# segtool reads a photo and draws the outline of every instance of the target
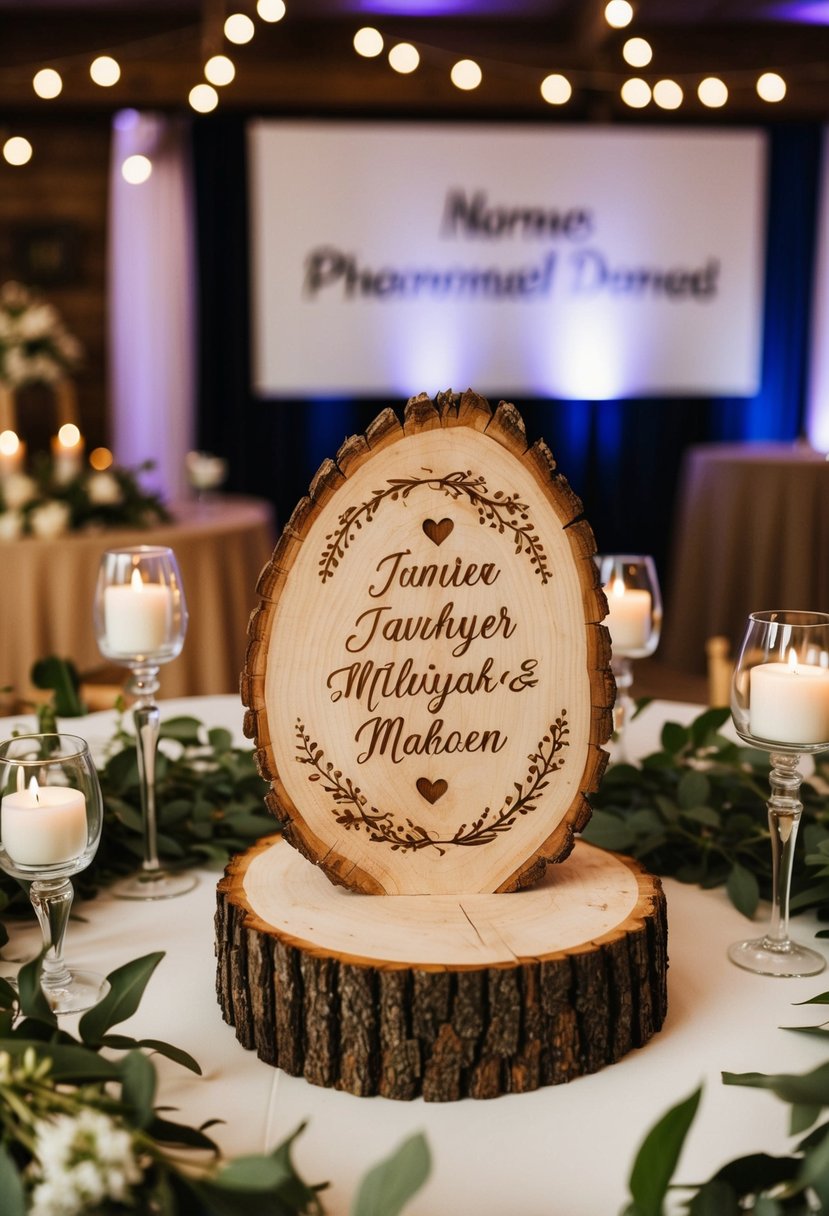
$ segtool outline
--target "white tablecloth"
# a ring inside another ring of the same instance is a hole
[[[202,871],[196,890],[173,901],[141,904],[121,902],[104,895],[79,907],[66,939],[69,963],[106,972],[141,954],[162,948],[167,954],[152,979],[139,1012],[124,1028],[132,1033],[163,1038],[188,1049],[203,1065],[201,1079],[160,1058],[161,1102],[177,1107],[181,1119],[194,1125],[215,1116],[226,1121],[212,1132],[227,1155],[269,1149],[305,1120],[309,1123],[294,1149],[297,1165],[310,1182],[332,1181],[323,1201],[330,1216],[346,1216],[358,1181],[367,1169],[416,1129],[426,1132],[433,1157],[432,1177],[407,1210],[407,1216],[612,1216],[624,1204],[629,1167],[645,1131],[672,1105],[704,1082],[704,1098],[680,1165],[679,1178],[700,1181],[727,1160],[750,1151],[785,1152],[791,1145],[786,1126],[786,1107],[764,1092],[722,1086],[720,1071],[807,1071],[825,1060],[825,1046],[811,1038],[784,1032],[782,1026],[818,1024],[821,1011],[793,1005],[829,988],[829,974],[802,980],[767,979],[744,972],[727,962],[727,944],[746,935],[749,926],[722,894],[666,881],[669,923],[669,1013],[663,1030],[645,1046],[600,1073],[529,1094],[447,1104],[366,1099],[317,1088],[265,1065],[237,1043],[233,1029],[223,1022],[216,1002],[213,917],[217,875]],[[241,732],[242,708],[234,696],[173,701],[162,704],[162,718],[187,711],[210,725],[225,725]],[[654,702],[630,727],[633,754],[653,749],[663,720],[691,721],[698,707]],[[111,716],[101,714],[64,724],[96,743],[108,738]],[[8,954],[34,952],[36,931],[14,928]],[[796,935],[811,942],[815,924],[808,917],[794,921]],[[0,723],[4,738],[11,723]]]

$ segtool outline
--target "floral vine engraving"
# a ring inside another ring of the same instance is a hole
[[[552,575],[542,543],[529,516],[529,505],[520,501],[517,492],[509,495],[500,490],[490,494],[483,475],[474,476],[470,470],[459,470],[440,477],[410,477],[389,479],[384,489],[376,490],[366,502],[350,507],[339,516],[337,529],[326,536],[327,543],[319,563],[319,575],[323,583],[332,577],[345,553],[363,526],[371,522],[384,501],[407,500],[415,489],[425,486],[456,500],[464,496],[477,510],[480,525],[496,529],[499,533],[512,532],[516,554],[526,553],[532,566],[545,585]]]
[[[306,730],[301,720],[297,720],[295,731],[297,738],[297,761],[312,768],[308,781],[322,782],[324,791],[333,797],[332,811],[337,821],[345,830],[366,831],[371,842],[389,844],[392,851],[411,852],[433,847],[442,857],[449,847],[471,847],[491,844],[498,836],[510,830],[518,818],[531,813],[536,809],[538,799],[549,784],[549,776],[563,766],[562,751],[569,745],[566,709],[562,711],[539,743],[537,750],[527,756],[530,762],[524,782],[513,782],[515,793],[506,796],[501,806],[495,811],[488,805],[472,823],[462,823],[451,837],[441,838],[407,817],[401,822],[390,812],[371,806],[359,787],[330,761],[326,761],[324,751]]]

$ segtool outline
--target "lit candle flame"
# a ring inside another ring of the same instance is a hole
[[[39,788],[36,776],[32,776],[29,785],[29,792],[35,797],[35,801],[39,801]]]
[[[139,568],[135,567],[133,570],[131,578],[131,586],[133,591],[139,592],[143,590],[143,583]]]
[[[790,647],[788,655],[788,669],[793,674],[797,674],[798,670],[798,658],[794,647]]]
[[[611,587],[611,594],[615,597],[623,596],[625,592],[625,586],[623,578],[617,574],[614,578]]]

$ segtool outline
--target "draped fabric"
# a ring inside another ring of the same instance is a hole
[[[559,466],[583,500],[601,550],[651,553],[663,567],[667,561],[680,462],[689,443],[721,440],[796,440],[803,428],[818,169],[820,158],[820,129],[809,125],[770,127],[768,218],[762,384],[757,396],[747,399],[675,398],[615,401],[518,401],[531,440],[543,435],[553,450]],[[230,487],[272,498],[282,524],[324,456],[333,456],[345,435],[362,430],[381,408],[398,401],[334,400],[262,401],[250,394],[244,120],[233,115],[197,121],[194,134],[201,318],[199,409],[199,444],[230,459]],[[507,385],[500,396],[513,400]],[[412,395],[425,386],[412,383]]]
[[[119,460],[132,466],[151,459],[157,467],[141,480],[171,498],[182,497],[185,453],[192,445],[194,426],[195,371],[194,352],[195,343],[193,209],[190,168],[190,139],[188,123],[168,116],[123,111],[114,118],[110,177],[108,285],[110,338],[109,371],[115,454]],[[127,184],[120,173],[123,160],[134,153],[150,156],[154,167],[150,179],[139,186]]]

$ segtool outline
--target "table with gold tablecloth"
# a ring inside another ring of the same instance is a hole
[[[273,549],[274,520],[271,506],[263,500],[222,495],[208,502],[183,504],[172,508],[173,521],[146,529],[118,529],[65,535],[53,541],[30,537],[0,543],[0,584],[3,592],[0,613],[0,687],[11,685],[19,695],[27,695],[32,662],[49,654],[72,659],[81,673],[103,665],[93,631],[93,597],[101,555],[106,549],[141,544],[158,544],[172,547],[179,561],[190,617],[183,653],[161,669],[161,695],[166,696],[197,695],[236,691],[245,651],[247,622],[255,601],[256,580]]]
[[[765,609],[829,610],[829,464],[824,455],[802,445],[757,444],[705,444],[689,449],[683,467],[660,658],[671,667],[687,671],[703,671],[705,662],[705,643],[711,636],[722,635],[730,640],[732,651],[740,644],[748,612]]]

